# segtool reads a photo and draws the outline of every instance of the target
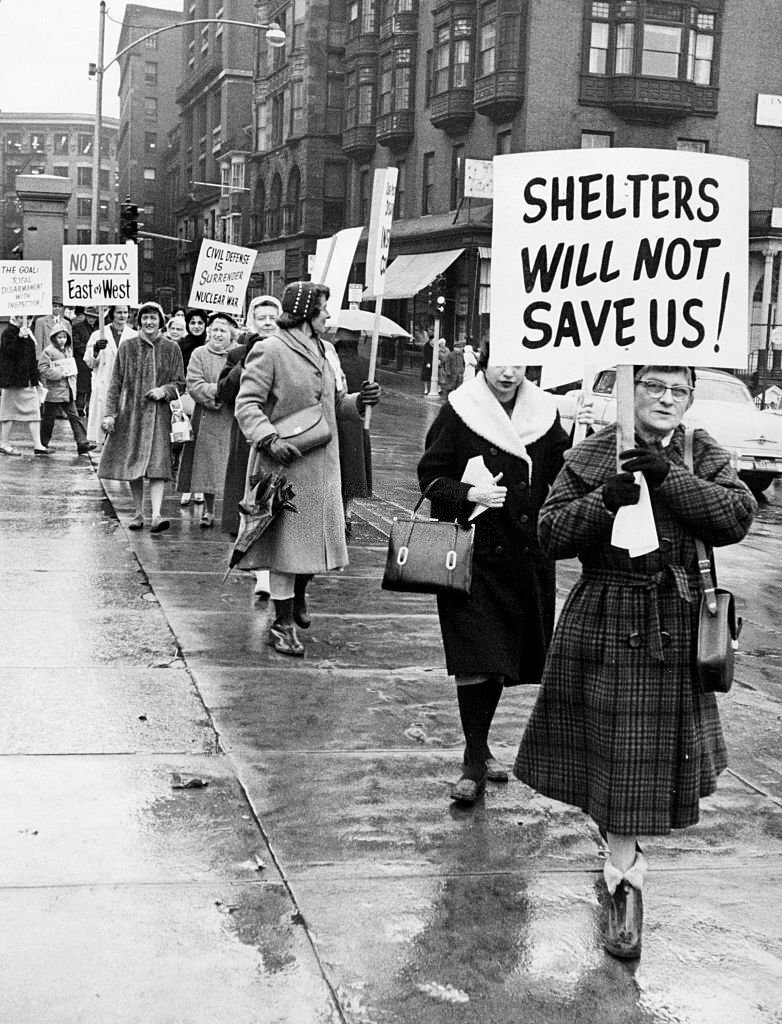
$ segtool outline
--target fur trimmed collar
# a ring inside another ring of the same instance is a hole
[[[512,415],[509,417],[486,383],[483,372],[463,383],[449,395],[448,401],[454,411],[470,430],[500,449],[529,463],[526,446],[542,437],[554,424],[557,414],[557,405],[554,396],[541,390],[532,382],[525,379],[517,392]]]

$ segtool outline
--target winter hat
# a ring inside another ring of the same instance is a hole
[[[160,304],[154,301],[146,301],[139,307],[137,315],[137,321],[140,325],[142,315],[146,313],[156,313],[159,319],[159,327],[163,328],[165,324],[165,314]]]
[[[278,317],[282,311],[282,307],[279,300],[275,297],[271,295],[261,295],[252,299],[248,307],[245,324],[248,329],[253,330],[254,326],[253,317],[255,309],[260,306],[275,306]]]
[[[181,330],[186,331],[187,329],[187,325],[184,316],[181,314],[175,314],[169,319],[167,327],[175,326],[179,326]]]
[[[330,292],[327,286],[313,282],[299,281],[287,285],[284,291],[282,299],[282,308],[283,314],[287,314],[286,321],[291,325],[310,320],[318,305],[318,301],[322,296],[329,297]]]
[[[226,321],[231,327],[236,328],[237,326],[236,320],[228,313],[221,311],[215,311],[210,314],[206,324],[211,325],[216,320],[220,319]]]
[[[56,319],[52,324],[49,330],[48,335],[50,342],[56,334],[63,332],[67,334],[69,340],[71,339],[72,333],[72,329],[70,324],[67,320],[61,319]]]

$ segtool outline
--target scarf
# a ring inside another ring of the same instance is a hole
[[[521,459],[527,463],[531,479],[533,465],[525,447],[544,435],[556,421],[557,405],[554,397],[538,388],[534,383],[525,379],[517,390],[512,413],[509,417],[486,383],[484,374],[480,373],[473,378],[463,383],[448,396],[448,401],[454,411],[470,430],[503,451]]]

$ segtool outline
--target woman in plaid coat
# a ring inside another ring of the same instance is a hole
[[[700,797],[711,794],[727,761],[715,696],[701,691],[692,671],[693,634],[700,586],[695,545],[696,535],[709,547],[739,542],[749,529],[757,504],[732,467],[728,453],[701,429],[694,432],[694,473],[685,467],[683,415],[691,403],[695,373],[682,367],[636,367],[635,406],[636,448],[621,455],[623,472],[616,473],[616,427],[610,426],[571,450],[540,514],[539,533],[543,550],[554,559],[580,557],[584,572],[567,599],[554,634],[538,698],[523,737],[515,766],[515,775],[544,795],[580,807],[596,821],[611,850],[604,874],[610,896],[606,949],[617,955],[631,958],[640,954],[642,904],[640,894],[646,865],[636,841],[639,835],[662,835],[698,822]],[[659,543],[658,550],[636,558],[610,544],[614,515],[622,505],[636,504],[640,491],[632,474],[640,470],[649,488]]]

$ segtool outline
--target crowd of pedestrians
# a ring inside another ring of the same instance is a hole
[[[450,798],[463,805],[474,804],[489,783],[507,783],[511,769],[494,756],[488,737],[504,688],[539,683],[536,702],[522,737],[512,772],[537,792],[579,808],[592,819],[605,843],[606,950],[619,958],[636,958],[641,950],[646,860],[643,837],[665,835],[698,822],[700,799],[713,792],[727,761],[716,698],[699,686],[693,656],[700,579],[696,540],[710,547],[734,543],[746,536],[757,505],[724,452],[702,429],[688,434],[682,421],[696,390],[695,370],[672,366],[634,367],[635,445],[617,458],[616,427],[605,428],[574,447],[560,424],[555,398],[527,379],[525,366],[490,366],[489,349],[425,338],[422,378],[429,383],[435,359],[443,404],[425,439],[417,476],[437,519],[475,524],[473,570],[470,595],[439,594],[436,600],[448,673],[453,677],[464,742],[461,771]],[[171,528],[161,509],[166,488],[173,481],[184,506],[201,498],[200,528],[215,527],[215,502],[223,496],[222,529],[233,537],[239,529],[238,505],[252,477],[283,474],[295,492],[296,515],[279,515],[243,554],[238,568],[255,572],[255,593],[270,596],[273,607],[268,643],[280,654],[299,658],[305,652],[300,632],[311,625],[306,590],[314,575],[347,566],[352,499],[372,495],[371,448],[362,413],[380,399],[353,331],[338,332],[334,346],[326,338],[328,288],[304,281],[288,285],[280,299],[266,294],[251,301],[243,328],[225,313],[191,308],[167,319],[155,301],[142,304],[133,328],[125,305],[111,308],[104,330],[93,329],[92,310],[77,310],[70,322],[60,310],[33,326],[13,317],[0,340],[0,454],[18,455],[9,438],[14,423],[26,425],[36,454],[47,454],[56,416],[67,418],[79,454],[101,445],[99,477],[129,482],[135,508],[128,529],[145,529],[144,480],[148,480],[153,535]],[[650,503],[659,539],[657,550],[636,557],[612,543],[612,529],[619,510],[638,503],[643,489]],[[583,568],[555,626],[555,561],[576,557]],[[193,439],[179,446],[171,443],[171,403],[183,403],[192,420]],[[310,446],[287,425],[306,412],[319,439]],[[477,483],[467,471],[477,460],[486,472]],[[577,418],[589,427],[592,412],[587,402]]]

